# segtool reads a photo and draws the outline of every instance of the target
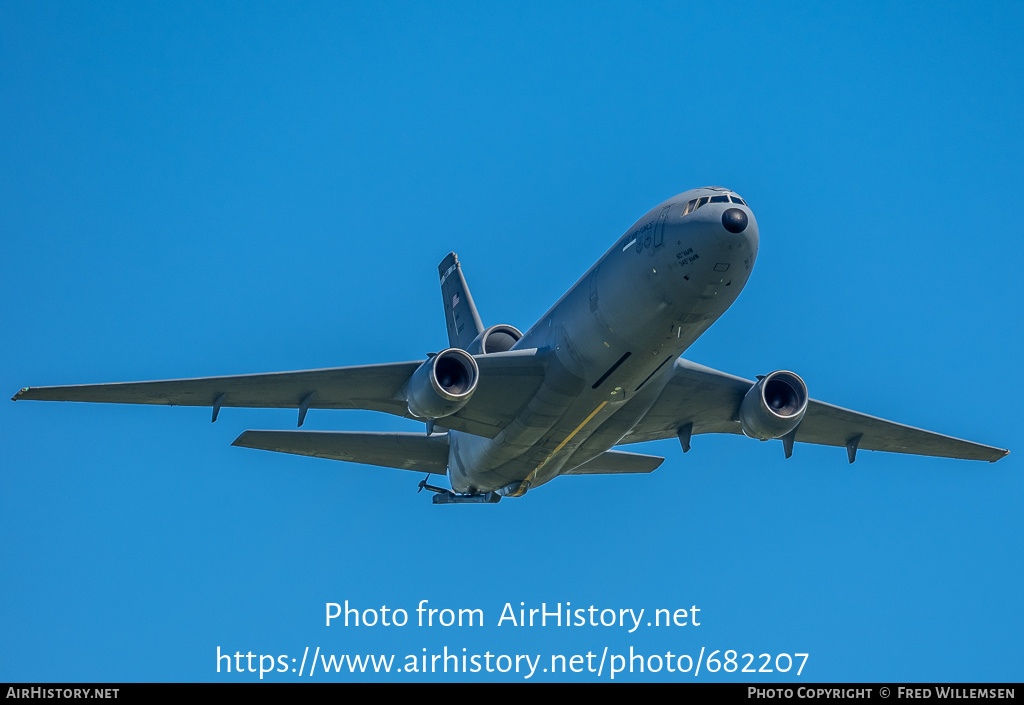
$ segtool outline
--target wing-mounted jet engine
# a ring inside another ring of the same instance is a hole
[[[469,353],[457,348],[450,348],[428,358],[414,373],[406,386],[406,399],[410,414],[421,419],[434,419],[446,417],[458,411],[469,401],[477,386],[479,379],[479,369],[477,363]]]
[[[516,342],[521,339],[523,334],[513,326],[505,324],[488,327],[476,337],[468,346],[468,352],[475,355],[480,354],[490,354],[498,352],[504,352],[510,350]]]
[[[739,417],[743,432],[748,437],[764,440],[781,438],[795,430],[801,421],[808,406],[808,391],[805,383],[797,374],[787,371],[777,371],[759,379],[745,395],[740,406]]]

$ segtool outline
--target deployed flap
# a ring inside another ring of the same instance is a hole
[[[147,404],[215,407],[216,411],[229,407],[314,409],[359,409],[379,411],[401,416],[409,416],[403,388],[422,361],[407,362],[302,371],[142,382],[24,388],[14,395],[13,400],[36,400]],[[545,373],[545,351],[527,349],[475,356],[480,372],[480,380],[472,398],[458,413],[444,418],[443,427],[492,438],[509,423],[539,388]]]
[[[736,416],[744,395],[754,382],[681,359],[675,361],[672,377],[646,416],[622,439],[622,443],[628,443],[677,437],[678,430],[689,423],[693,423],[692,434],[715,433],[743,433]],[[855,448],[965,459],[995,461],[1005,456],[1009,451],[907,426],[811,399],[795,435],[795,441],[831,446],[846,447],[852,444]]]
[[[614,450],[610,450],[571,470],[563,471],[562,475],[616,474],[625,473],[650,473],[660,466],[665,460],[661,457]]]
[[[306,431],[263,431],[249,430],[241,434],[232,444],[236,446],[302,455],[438,474],[446,474],[448,457],[448,442],[446,434],[426,436],[421,433],[318,432]]]
[[[440,282],[450,346],[466,350],[471,342],[484,330],[483,324],[464,278],[457,254],[453,252],[447,255],[439,265]]]

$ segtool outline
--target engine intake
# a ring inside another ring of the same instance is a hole
[[[515,343],[522,338],[522,333],[512,325],[500,324],[488,328],[481,332],[468,346],[468,351],[472,354],[488,354],[498,352],[504,352],[512,348]]]
[[[409,411],[413,416],[423,419],[443,418],[456,412],[468,402],[476,388],[479,378],[479,369],[476,362],[468,352],[455,348],[450,348],[433,356],[426,361],[414,372],[407,385],[406,399]]]
[[[787,371],[776,371],[760,379],[745,395],[739,410],[739,417],[744,435],[762,440],[781,438],[798,426],[807,408],[808,396],[806,384],[797,374]]]

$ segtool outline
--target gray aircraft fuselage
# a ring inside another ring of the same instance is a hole
[[[613,447],[643,418],[669,380],[674,361],[731,306],[748,280],[758,249],[758,225],[749,207],[724,188],[701,188],[684,192],[659,204],[634,223],[599,260],[511,349],[542,348],[553,350],[541,388],[510,425],[492,439],[450,430],[449,477],[455,492],[474,493],[502,490],[514,497],[553,479],[564,469],[576,467]],[[684,216],[683,211],[692,200],[706,196],[710,201]]]

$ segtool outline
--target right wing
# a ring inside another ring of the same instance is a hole
[[[743,398],[754,382],[679,358],[675,362],[670,380],[646,415],[620,442],[624,444],[658,439],[675,438],[681,429],[692,423],[691,434],[716,433],[743,434],[737,415]],[[848,448],[852,443],[851,463],[855,449],[883,451],[994,462],[1007,455],[1009,451],[897,423],[819,401],[810,399],[804,416],[796,430],[795,441]]]
[[[300,408],[300,424],[306,409],[358,409],[378,411],[411,418],[405,397],[405,385],[423,360],[314,370],[142,382],[23,388],[12,397],[13,401],[32,400],[199,406],[213,407],[213,421],[222,407],[281,408]],[[475,356],[480,372],[479,384],[471,399],[460,411],[443,419],[443,427],[492,438],[509,423],[534,394],[543,380],[545,369],[545,351],[530,349]]]

